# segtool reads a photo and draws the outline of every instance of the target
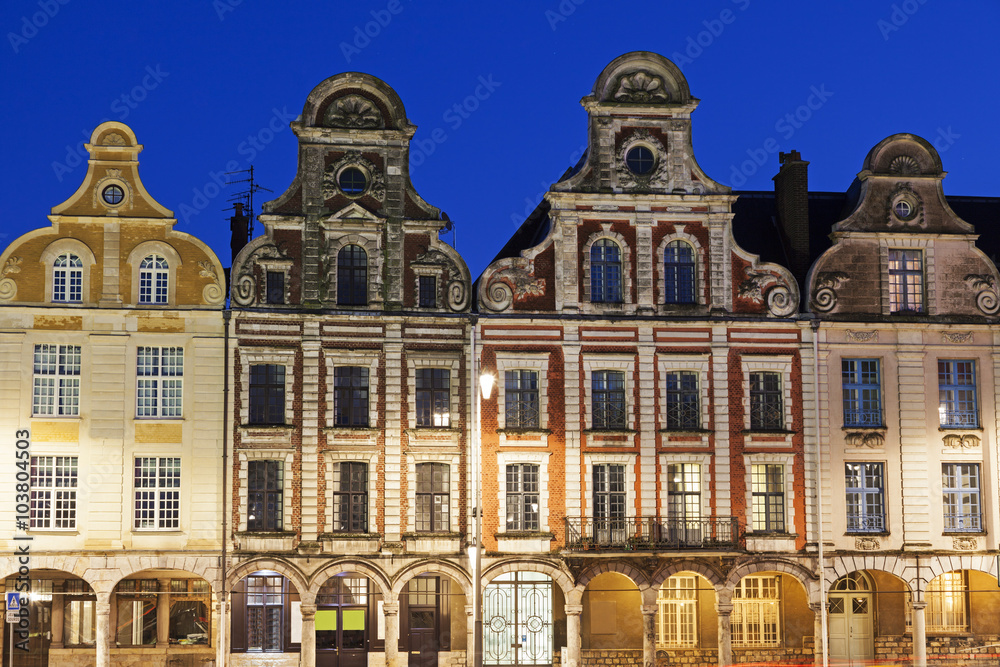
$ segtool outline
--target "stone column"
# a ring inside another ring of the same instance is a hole
[[[913,630],[912,634],[913,646],[913,667],[927,667],[926,640],[925,611],[926,601],[912,601],[912,624]]]
[[[824,610],[822,604],[818,603],[810,603],[809,607],[814,613],[814,664],[818,665],[822,665],[823,648],[828,638],[824,637],[822,615]]]
[[[643,618],[643,663],[644,667],[655,667],[656,663],[655,621],[657,609],[657,605],[642,605],[641,609]]]
[[[399,633],[399,602],[384,602],[383,607],[383,611],[385,618],[385,667],[397,667],[398,663]]]
[[[733,608],[732,602],[716,602],[716,608],[718,619],[718,664],[721,666],[731,665],[733,662],[731,628],[731,615]]]
[[[302,619],[301,662],[302,666],[314,667],[315,664],[316,654],[315,616],[317,609],[317,605],[313,604],[301,603],[300,608]]]
[[[65,598],[64,593],[65,587],[63,582],[54,582],[52,588],[51,640],[50,645],[50,649],[60,649],[64,647],[64,618]]]
[[[566,604],[564,608],[566,616],[567,640],[567,655],[562,657],[562,661],[563,667],[580,667],[582,659],[581,617],[583,609],[583,604]]]
[[[96,595],[96,603],[95,607],[96,617],[95,637],[96,659],[96,667],[110,667],[110,645],[109,641],[110,629],[109,619],[110,615],[110,606],[111,592],[98,592]]]
[[[165,648],[169,647],[169,621],[170,579],[161,579],[158,583],[159,592],[156,599],[157,639],[156,646],[159,648]]]
[[[467,667],[474,667],[475,616],[475,610],[474,605],[465,605],[465,609],[467,616],[467,635],[466,664]]]

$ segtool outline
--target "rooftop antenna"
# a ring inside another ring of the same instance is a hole
[[[261,186],[255,181],[253,164],[249,169],[229,172],[225,172],[228,178],[225,185],[247,184],[245,188],[229,197],[228,201],[232,204],[233,215],[230,219],[231,227],[231,243],[232,259],[235,260],[236,256],[254,235],[254,222],[256,218],[253,203],[254,194],[259,191],[272,192],[272,190]]]

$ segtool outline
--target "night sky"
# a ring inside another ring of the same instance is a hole
[[[735,189],[772,190],[780,151],[799,150],[809,162],[810,189],[842,192],[849,186],[869,149],[891,133],[912,132],[932,141],[942,154],[947,194],[1000,196],[997,162],[1000,146],[996,106],[1000,96],[1000,4],[994,0],[935,0],[811,2],[748,0],[625,3],[597,0],[484,3],[448,3],[389,0],[370,2],[256,2],[252,0],[192,0],[104,3],[82,0],[5,0],[0,6],[3,150],[0,171],[0,244],[48,223],[46,215],[75,191],[87,171],[81,145],[100,121],[120,120],[132,127],[142,145],[140,173],[150,194],[178,217],[177,229],[204,238],[229,265],[228,199],[238,188],[218,188],[226,170],[254,166],[259,184],[274,191],[257,197],[258,204],[285,191],[294,176],[298,147],[288,124],[300,113],[308,93],[325,78],[344,71],[362,71],[381,78],[398,92],[417,131],[411,149],[411,173],[417,192],[456,222],[458,247],[476,277],[556,179],[581,156],[586,140],[586,114],[579,104],[603,68],[618,55],[635,50],[655,51],[675,61],[687,78],[693,95],[702,100],[693,121],[695,155],[708,176]]]

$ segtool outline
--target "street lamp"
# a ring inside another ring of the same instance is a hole
[[[482,473],[481,452],[482,445],[481,432],[481,423],[482,401],[490,399],[495,379],[492,374],[482,373],[479,378],[481,400],[475,400],[474,411],[472,466],[474,489],[474,502],[475,536],[474,541],[469,547],[469,554],[473,564],[474,624],[473,667],[483,667],[483,635],[481,579],[482,567],[482,492],[481,477]],[[473,359],[477,361],[477,354],[473,346]]]

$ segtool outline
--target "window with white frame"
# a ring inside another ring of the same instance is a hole
[[[697,647],[698,643],[698,596],[697,575],[690,573],[682,573],[669,577],[658,590],[657,605],[657,631],[656,642],[658,647],[671,648]]]
[[[540,499],[539,494],[540,466],[536,464],[524,463],[515,463],[506,465],[506,531],[539,531],[539,517]]]
[[[33,416],[79,416],[80,400],[81,346],[68,345],[38,344],[34,346],[33,369],[33,389],[32,412]]]
[[[78,456],[32,456],[30,466],[30,529],[74,529],[76,525],[78,465]]]
[[[945,532],[981,532],[983,528],[980,493],[980,479],[979,464],[969,463],[943,463],[942,468],[943,514]]]
[[[888,266],[890,313],[918,313],[923,312],[923,283],[924,279],[923,252],[919,250],[888,249]]]
[[[504,372],[505,386],[504,406],[505,410],[505,427],[512,429],[536,429],[540,427],[539,415],[539,375],[537,371],[527,370],[508,370]]]
[[[754,532],[761,533],[774,532],[781,533],[785,532],[785,503],[784,480],[784,465],[772,463],[756,463],[751,465],[752,528]]]
[[[884,464],[880,462],[846,462],[845,468],[846,507],[847,515],[847,532],[856,533],[880,533],[885,531],[884,482]]]
[[[58,256],[53,263],[52,302],[77,303],[82,302],[83,277],[83,262],[76,254],[65,252]]]
[[[928,583],[924,596],[926,604],[925,615],[926,631],[938,633],[966,632],[968,628],[967,602],[968,586],[964,571],[952,571],[937,576]]]
[[[138,530],[179,530],[180,504],[180,482],[181,478],[180,457],[136,457],[134,469],[134,528]]]
[[[166,259],[161,255],[155,253],[147,256],[141,261],[139,269],[139,304],[168,304],[169,284],[169,266]]]
[[[667,467],[667,488],[668,510],[671,523],[677,523],[679,527],[685,527],[688,522],[693,522],[696,526],[701,518],[701,466],[696,463],[670,463]]]
[[[841,359],[844,425],[858,427],[881,427],[883,423],[881,409],[879,359]]]
[[[137,347],[136,376],[137,374],[136,411],[137,417],[160,417],[169,418],[182,417],[183,373],[183,347]]]
[[[772,575],[752,575],[743,578],[733,591],[731,620],[732,646],[737,647],[771,647],[780,645],[780,578]]]

